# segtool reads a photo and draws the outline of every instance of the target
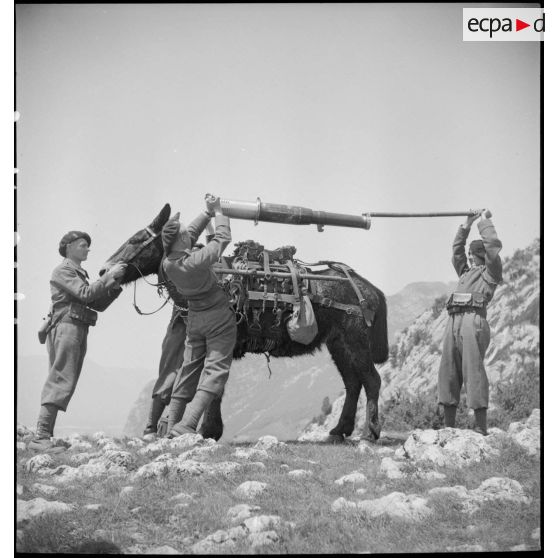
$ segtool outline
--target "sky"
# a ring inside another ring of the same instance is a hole
[[[203,210],[206,191],[228,199],[283,203],[357,215],[367,211],[443,211],[490,207],[507,256],[540,236],[540,161],[539,90],[540,60],[538,43],[463,43],[460,5],[335,4],[277,5],[52,5],[17,5],[16,10],[17,196],[18,290],[24,296],[18,307],[18,350],[22,354],[42,354],[35,332],[49,305],[49,277],[59,260],[58,241],[67,230],[85,230],[93,237],[90,255],[84,266],[93,277],[110,254],[135,231],[148,224],[166,202],[187,221]],[[452,281],[451,242],[462,217],[421,219],[375,219],[370,230],[328,227],[321,233],[313,226],[293,226],[235,220],[232,224],[233,242],[251,237],[270,248],[293,243],[301,260],[335,259],[345,262],[389,295],[413,281]],[[88,357],[103,365],[155,367],[170,308],[152,317],[139,317],[132,308],[132,290],[127,288],[90,334]],[[154,288],[142,285],[138,291],[139,306],[147,312],[160,306]]]

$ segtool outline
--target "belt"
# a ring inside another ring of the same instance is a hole
[[[451,315],[465,313],[474,313],[479,315],[484,318],[486,318],[487,314],[486,308],[482,308],[469,306],[453,306],[448,308],[448,314]]]

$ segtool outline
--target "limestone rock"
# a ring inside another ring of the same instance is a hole
[[[273,515],[261,515],[259,516],[249,517],[243,522],[246,527],[250,533],[255,533],[268,531],[279,526],[281,519],[279,516]]]
[[[283,442],[281,442],[274,436],[267,435],[259,438],[255,445],[254,444],[254,449],[261,450],[266,450],[275,449],[279,447],[284,447],[287,445]]]
[[[90,442],[83,440],[79,439],[75,439],[75,440],[70,441],[70,448],[71,450],[80,451],[85,451],[89,450],[93,448],[93,446]]]
[[[59,493],[59,489],[53,486],[48,485],[39,483],[34,483],[31,488],[33,492],[41,494],[45,496],[54,496]]]
[[[528,419],[524,422],[515,422],[511,423],[508,429],[508,433],[514,441],[526,450],[531,455],[536,456],[540,450],[540,409],[534,409]]]
[[[237,448],[233,456],[235,458],[242,459],[246,459],[248,460],[254,457],[260,459],[269,459],[269,454],[265,449],[243,448]]]
[[[167,475],[170,469],[166,461],[164,462],[154,462],[148,463],[140,467],[132,476],[132,480],[133,480],[162,477]]]
[[[16,450],[18,451],[22,451],[26,450],[27,446],[27,444],[26,443],[22,441],[18,441],[16,444]]]
[[[134,492],[135,488],[132,486],[124,486],[120,491],[120,496],[123,497],[124,497]]]
[[[36,472],[44,468],[48,468],[54,465],[54,461],[52,457],[48,454],[38,454],[26,461],[25,467],[26,471],[30,473]]]
[[[395,461],[388,457],[382,459],[380,466],[380,472],[385,474],[391,479],[399,479],[405,476],[401,469],[404,463]]]
[[[30,439],[34,436],[34,432],[26,426],[22,424],[17,424],[16,431],[17,438],[21,440],[26,440]]]
[[[252,547],[264,546],[272,544],[280,540],[278,535],[275,531],[271,530],[269,531],[265,531],[254,533],[248,534],[248,539]]]
[[[247,481],[236,487],[235,494],[240,497],[253,498],[261,494],[265,491],[267,487],[267,483],[260,482],[256,481]]]
[[[146,444],[142,440],[136,437],[133,438],[127,441],[126,445],[131,448],[140,448],[144,446]]]
[[[292,470],[287,473],[287,475],[296,478],[307,478],[313,475],[313,472],[309,470],[301,469],[295,469],[297,470]]]
[[[72,455],[70,457],[69,461],[74,465],[78,466],[88,462],[91,459],[97,456],[97,454],[93,454],[84,452],[85,453],[80,453]]]
[[[51,472],[52,480],[57,483],[67,483],[100,476],[124,476],[128,473],[125,468],[113,463],[104,456],[101,456],[90,460],[86,463],[77,467],[73,467],[62,465]]]
[[[372,500],[364,500],[357,503],[357,509],[360,510],[373,517],[377,517],[384,514],[389,516],[411,521],[420,521],[432,514],[432,510],[427,505],[427,500],[416,495],[412,494],[408,495],[400,492],[394,492],[383,497]]]
[[[301,435],[296,439],[299,441],[319,443],[327,441],[329,436],[329,432],[319,425],[315,423],[309,425]]]
[[[357,471],[355,471],[338,479],[334,481],[336,484],[341,486],[347,484],[352,484],[354,485],[359,484],[363,484],[367,482],[366,476],[361,473]]]
[[[120,450],[111,450],[104,453],[104,458],[109,462],[113,464],[123,468],[127,470],[132,470],[135,466],[135,460],[133,456],[128,452]]]
[[[219,530],[193,545],[191,548],[192,553],[197,554],[213,554],[231,547],[235,545],[235,540],[230,538],[228,532],[224,530]]]
[[[239,504],[232,507],[227,511],[227,517],[232,524],[239,523],[250,517],[254,513],[262,509],[258,506],[254,506],[246,504]]]
[[[413,430],[404,444],[401,452],[396,452],[396,456],[403,454],[407,458],[412,459],[418,463],[432,463],[438,466],[463,466],[498,455],[498,450],[491,446],[487,438],[473,431],[450,428],[445,428],[440,430]]]
[[[492,477],[482,482],[480,486],[473,490],[468,490],[463,486],[458,485],[451,487],[439,487],[429,490],[428,495],[451,495],[459,501],[464,512],[471,514],[478,510],[483,503],[488,501],[501,500],[516,503],[530,503],[529,498],[525,496],[522,486],[517,481],[508,478]]]
[[[17,523],[24,522],[36,517],[52,513],[65,513],[73,510],[73,506],[62,502],[45,500],[39,497],[28,501],[17,499]]]

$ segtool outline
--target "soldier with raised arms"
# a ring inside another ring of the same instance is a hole
[[[216,396],[221,396],[228,378],[236,340],[236,318],[227,296],[220,286],[212,267],[220,258],[231,239],[231,234],[229,218],[223,215],[219,198],[207,194],[206,199],[206,211],[200,215],[187,227],[178,222],[178,215],[167,223],[163,229],[162,236],[166,257],[163,261],[163,270],[178,291],[188,302],[188,314],[187,337],[183,365],[174,383],[169,411],[168,424],[169,437],[174,437],[187,433],[195,433],[201,416]],[[193,248],[198,237],[210,221],[215,215],[215,234],[205,247],[198,249]]]
[[[487,435],[487,411],[489,400],[489,385],[484,363],[484,359],[490,340],[490,330],[487,320],[487,306],[492,299],[496,288],[502,281],[502,264],[499,254],[502,246],[490,217],[491,213],[487,210],[469,215],[464,224],[460,225],[453,243],[453,255],[452,262],[459,278],[457,287],[448,300],[447,307],[449,317],[444,336],[443,347],[438,379],[438,389],[439,403],[444,406],[444,422],[446,427],[455,427],[456,412],[463,383],[465,383],[468,407],[474,409],[475,419],[474,431]],[[481,238],[470,243],[467,256],[465,249],[466,242],[473,222],[480,217],[478,228]]]

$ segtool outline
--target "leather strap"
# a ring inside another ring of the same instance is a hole
[[[296,304],[300,304],[300,293],[298,283],[298,274],[294,265],[292,261],[288,259],[287,264],[291,273],[292,279],[293,289],[293,293],[295,297]]]
[[[340,269],[344,272],[355,292],[359,301],[360,308],[362,312],[363,317],[368,327],[372,326],[373,313],[368,307],[367,303],[358,287],[351,276],[349,271],[353,271],[351,268],[343,264],[337,264]]]

